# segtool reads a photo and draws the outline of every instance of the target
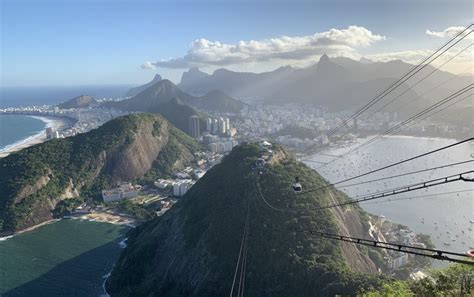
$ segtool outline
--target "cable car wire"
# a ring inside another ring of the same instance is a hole
[[[367,110],[382,99],[399,86],[424,68],[458,43],[472,33],[472,30],[465,34],[464,33],[470,29],[474,24],[470,24],[457,34],[449,40],[443,45],[420,63],[414,67],[394,83],[378,95],[371,100],[366,104],[347,119],[343,121],[340,125],[332,129],[328,133],[328,137],[333,135],[342,128],[346,126],[348,122],[349,122]],[[460,36],[462,37],[447,48],[442,50],[452,42],[459,37]],[[429,61],[432,57],[433,59]]]
[[[468,171],[459,174],[453,175],[448,176],[427,181],[413,184],[406,186],[396,188],[364,196],[361,198],[352,199],[349,201],[338,203],[320,207],[315,209],[325,209],[343,206],[378,199],[400,194],[428,188],[439,185],[444,184],[450,183],[458,181],[470,182],[474,181],[474,179],[467,178],[462,175],[474,173],[474,171]]]
[[[329,183],[326,185],[304,191],[302,191],[302,194],[317,191],[338,185],[346,182],[352,180],[365,176],[396,166],[427,156],[448,149],[474,140],[474,136],[470,138],[466,139],[446,146],[417,155],[413,157],[396,162],[364,173],[333,183]]]
[[[425,109],[416,114],[412,116],[408,119],[387,130],[382,133],[378,134],[372,138],[356,147],[343,154],[342,157],[352,153],[353,152],[361,149],[371,144],[385,136],[394,134],[396,132],[402,127],[409,123],[419,119],[420,117],[425,116],[421,119],[426,119],[426,118],[435,114],[443,110],[451,105],[446,106],[430,115],[431,114],[426,114],[445,104],[453,100],[459,96],[473,89],[474,84],[470,84],[465,87],[444,98]],[[316,169],[320,169],[332,163],[338,159],[332,159]],[[466,98],[463,98],[457,102],[464,100]]]
[[[427,108],[420,112],[412,116],[408,119],[398,124],[373,138],[359,146],[359,149],[370,144],[375,141],[376,141],[384,136],[390,135],[394,133],[401,127],[405,125],[410,122],[414,121],[430,112],[443,105],[455,99],[461,95],[473,89],[474,85],[472,83],[448,96],[433,104]]]
[[[269,227],[278,230],[286,231],[288,230],[296,232],[307,233],[311,235],[314,235],[329,239],[341,241],[377,248],[405,253],[420,256],[427,257],[438,260],[471,265],[474,265],[474,263],[468,255],[460,253],[436,249],[432,249],[412,246],[395,243],[381,241],[361,238],[353,237],[337,234],[314,230],[310,230],[301,228],[279,228],[271,226]],[[258,200],[258,195],[253,196]],[[255,193],[259,192],[255,189]]]
[[[407,200],[412,200],[437,196],[440,196],[452,194],[456,194],[468,192],[473,192],[474,190],[474,189],[467,189],[469,190],[464,190],[445,192],[433,194],[429,194],[416,196],[405,197],[403,198],[393,199],[389,199],[382,201],[361,202],[359,203],[370,204],[376,204],[392,202]]]
[[[376,179],[360,182],[347,185],[340,186],[340,188],[346,188],[359,185],[364,184],[380,181],[394,178],[406,176],[424,172],[440,169],[453,166],[462,165],[474,162],[474,160],[467,160],[465,161],[464,161],[453,163],[438,166],[420,170],[394,175]]]
[[[452,252],[443,250],[418,247],[395,243],[360,238],[328,233],[315,230],[307,230],[300,228],[285,228],[293,231],[305,233],[331,239],[343,241],[362,245],[405,253],[432,258],[438,260],[448,261],[463,264],[474,265],[474,263],[468,255],[461,253]],[[453,259],[452,256],[458,257]]]
[[[429,73],[419,80],[413,85],[409,87],[404,91],[398,95],[382,106],[370,115],[366,120],[370,119],[371,118],[376,114],[390,105],[405,94],[411,90],[426,79],[432,75],[461,54],[473,45],[474,45],[474,43],[470,43],[470,44],[458,52],[438,67],[434,67],[434,69]]]

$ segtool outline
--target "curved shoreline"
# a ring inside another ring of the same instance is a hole
[[[45,116],[29,115],[24,115],[26,116],[38,119],[42,121],[45,125],[42,130],[35,134],[6,146],[0,150],[0,159],[9,155],[9,154],[23,149],[43,142],[47,140],[45,133],[45,129],[50,128],[54,130],[62,130],[70,126],[71,126],[71,122],[67,120],[62,118]]]

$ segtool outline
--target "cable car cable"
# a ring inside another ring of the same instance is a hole
[[[343,121],[340,125],[332,129],[328,132],[328,136],[332,136],[349,122],[353,119],[357,117],[383,98],[399,86],[439,57],[441,55],[472,33],[472,29],[466,34],[462,36],[468,29],[474,25],[474,24],[470,24],[460,32],[453,37],[449,40],[437,50],[427,57],[422,62],[415,66],[408,72],[382,92],[371,100],[347,119]],[[439,54],[438,53],[445,47],[457,38],[459,37],[460,35],[462,37]],[[434,57],[437,56],[429,62],[427,61]],[[429,63],[424,64],[425,62]]]

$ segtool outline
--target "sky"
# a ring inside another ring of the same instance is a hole
[[[408,0],[388,1],[381,0],[363,1],[202,1],[101,1],[81,0],[48,1],[0,0],[1,20],[0,86],[45,86],[139,84],[147,82],[157,73],[178,83],[183,71],[193,66],[210,73],[220,67],[238,71],[266,72],[284,65],[303,67],[316,63],[323,52],[331,57],[342,56],[358,59],[362,57],[382,61],[397,59],[415,63],[448,40],[450,36],[473,21],[474,9],[471,1]],[[446,70],[456,73],[472,58],[472,47],[446,66]]]

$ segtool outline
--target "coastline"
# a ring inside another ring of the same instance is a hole
[[[65,216],[59,219],[51,219],[30,227],[16,232],[13,234],[8,235],[0,238],[0,242],[5,241],[17,235],[31,231],[43,226],[54,223],[58,222],[64,219],[71,219],[85,221],[94,222],[105,223],[124,226],[131,228],[136,228],[137,224],[136,220],[130,217],[122,215],[103,212],[97,211],[99,212],[94,212],[82,214],[77,214],[69,216]]]
[[[45,126],[43,130],[34,135],[11,144],[0,150],[0,158],[5,157],[12,153],[37,144],[45,142],[47,140],[46,135],[44,130],[47,128],[51,128],[54,130],[62,130],[69,127],[72,123],[66,119],[56,117],[38,116],[29,116],[38,119],[44,122]]]

